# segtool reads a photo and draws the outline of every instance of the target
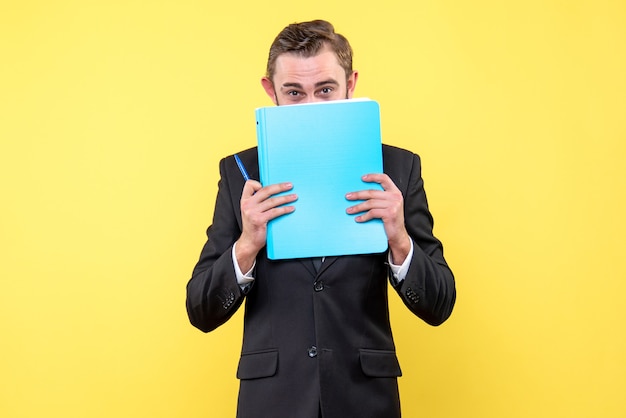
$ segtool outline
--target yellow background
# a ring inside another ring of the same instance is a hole
[[[352,42],[361,76],[356,93],[381,102],[384,141],[410,149],[423,156],[423,173],[436,228],[457,278],[458,302],[450,321],[435,329],[412,317],[393,294],[391,316],[404,375],[400,382],[405,417],[623,417],[626,413],[626,253],[626,4],[623,0],[431,1],[414,0],[378,2],[274,2],[3,0],[0,7],[0,247],[0,417],[234,417],[238,383],[235,375],[241,339],[241,314],[208,336],[189,326],[184,308],[185,288],[211,219],[220,157],[255,144],[253,108],[271,104],[259,85],[272,37],[288,23],[321,17],[331,20]]]

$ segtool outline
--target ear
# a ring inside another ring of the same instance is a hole
[[[353,96],[358,78],[358,71],[353,71],[351,75],[348,77],[347,82],[347,98],[351,99]]]
[[[267,76],[261,78],[261,83],[266,93],[270,98],[275,105],[278,105],[277,100],[276,94],[273,83],[272,82]]]

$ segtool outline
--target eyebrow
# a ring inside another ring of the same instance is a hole
[[[338,86],[339,84],[336,80],[332,79],[329,79],[315,83],[315,88],[317,88],[326,85],[333,85]],[[295,88],[304,89],[303,88],[302,84],[298,83],[285,83],[280,87],[283,88],[289,88],[291,87]]]

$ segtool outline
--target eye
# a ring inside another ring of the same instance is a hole
[[[333,92],[333,88],[331,87],[325,87],[320,90],[320,93],[324,95],[328,95],[332,93]]]
[[[300,94],[299,92],[294,90],[291,90],[287,92],[287,95],[294,97],[296,97]]]

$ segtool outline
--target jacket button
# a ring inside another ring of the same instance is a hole
[[[413,289],[409,288],[406,291],[406,295],[409,300],[415,304],[418,304],[420,299],[420,297]]]
[[[320,291],[324,290],[324,285],[323,281],[319,280],[321,281],[315,281],[314,284],[314,289],[316,292],[320,292]]]
[[[233,293],[230,293],[227,297],[223,302],[222,305],[225,310],[226,310],[232,306],[234,302],[235,298],[235,297]]]
[[[317,347],[315,346],[310,346],[307,351],[310,358],[312,358],[316,357],[318,352],[317,351]]]

